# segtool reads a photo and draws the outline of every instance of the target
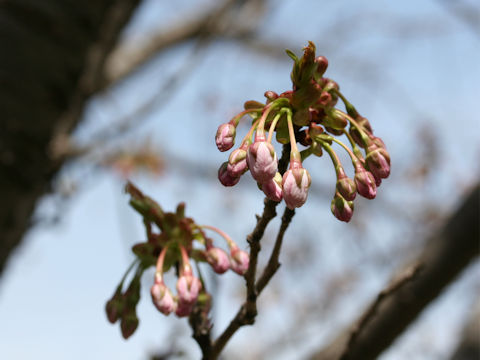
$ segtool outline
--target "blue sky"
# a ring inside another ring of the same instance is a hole
[[[479,89],[480,38],[436,1],[409,2],[369,1],[341,1],[326,3],[306,1],[280,1],[270,12],[261,27],[264,39],[294,45],[297,52],[309,40],[316,42],[318,53],[328,56],[330,64],[327,75],[335,79],[357,108],[371,120],[375,130],[385,141],[392,155],[392,177],[380,188],[379,199],[404,207],[421,205],[421,199],[437,204],[444,213],[452,209],[463,190],[478,177],[479,134],[477,108]],[[117,325],[111,327],[104,314],[104,305],[131,260],[129,246],[144,239],[140,219],[127,205],[127,197],[122,193],[123,181],[108,171],[91,169],[86,162],[64,170],[60,180],[77,182],[81,190],[69,201],[58,225],[33,228],[11,261],[0,285],[0,319],[4,328],[0,342],[2,359],[106,359],[145,359],[148,352],[166,344],[162,338],[172,328],[187,329],[186,320],[160,316],[145,295],[139,307],[140,327],[128,342],[122,339]],[[264,90],[284,91],[290,87],[289,75],[291,64],[288,59],[273,59],[250,51],[238,43],[224,40],[211,45],[205,57],[168,103],[154,109],[142,124],[124,139],[128,145],[142,143],[146,137],[162,151],[185,158],[206,169],[215,169],[227,156],[216,151],[213,140],[217,126],[238,111],[246,99],[262,99]],[[252,179],[245,178],[234,189],[225,189],[216,182],[214,173],[209,177],[195,175],[195,170],[169,164],[167,159],[168,173],[159,179],[135,174],[133,180],[168,210],[173,210],[178,202],[187,200],[187,213],[199,223],[219,224],[245,247],[244,238],[254,224],[253,212],[260,213],[262,206],[262,197]],[[471,296],[464,296],[472,285],[478,291],[479,267],[476,263],[469,273],[430,309],[412,331],[400,340],[382,359],[426,359],[412,354],[413,350],[435,346],[434,355],[446,354],[456,344],[450,334],[458,332],[470,304]],[[169,50],[155,59],[126,83],[91,102],[75,138],[80,142],[88,141],[90,135],[155,94],[166,74],[174,71],[192,51],[190,43]],[[346,261],[344,255],[351,245],[347,225],[338,223],[329,213],[330,198],[313,198],[299,211],[286,240],[288,249],[306,226],[321,239],[313,247],[332,274],[342,271]],[[125,34],[126,40],[147,35],[150,30],[177,20],[193,10],[191,2],[181,1],[173,4],[150,0],[145,2]],[[407,165],[418,158],[419,148],[418,124],[426,120],[438,143],[439,161],[425,188],[405,181]],[[345,314],[331,321],[332,328],[347,322],[381,287],[391,274],[371,273],[356,304],[344,303]],[[229,356],[249,337],[255,336],[261,341],[269,342],[268,329],[283,330],[281,311],[292,312],[287,306],[270,313],[270,320],[259,317],[260,326],[241,330]],[[381,233],[371,234],[369,247],[388,252],[389,246],[403,232],[402,223],[385,215],[380,225]],[[317,185],[329,193],[333,191],[333,171],[327,157],[306,161]],[[238,299],[225,296],[219,299],[217,332],[237,309]],[[365,219],[382,211],[373,202],[359,201],[355,216]],[[222,277],[223,293],[238,293],[243,281],[233,274]],[[37,216],[55,212],[56,202],[46,197],[38,207]],[[306,275],[299,280],[299,295],[311,288],[311,278]],[[198,358],[194,341],[187,336],[179,339]],[[324,328],[311,328],[323,340],[334,334]],[[288,277],[288,266],[284,266],[278,275],[279,283]],[[267,292],[264,304],[282,302]],[[201,9],[214,1],[197,1],[194,6]],[[313,344],[304,341],[299,351],[307,352]],[[406,24],[401,33],[413,32],[402,37],[393,29]],[[437,327],[438,313],[450,314]],[[346,23],[339,29],[331,26],[334,20]],[[316,225],[312,214],[322,220]],[[149,286],[146,278],[144,293]]]

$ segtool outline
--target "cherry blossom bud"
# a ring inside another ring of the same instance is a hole
[[[228,162],[224,162],[220,167],[218,171],[218,178],[222,185],[229,187],[236,185],[239,181],[241,177],[235,177],[230,175],[228,171]]]
[[[231,268],[232,270],[240,275],[244,275],[246,272],[249,266],[249,257],[248,253],[242,250],[241,250],[237,247],[232,247],[231,250]]]
[[[342,197],[338,192],[336,194],[331,203],[331,210],[333,214],[338,220],[346,222],[350,221],[352,217],[354,209],[354,205],[353,201],[348,201]]]
[[[125,339],[129,338],[135,331],[138,326],[139,322],[138,318],[134,310],[128,312],[124,314],[123,315],[120,326],[122,335]]]
[[[230,267],[230,262],[228,256],[225,251],[219,248],[215,247],[210,247],[205,254],[207,262],[211,265],[213,269],[216,273],[221,274],[227,271]]]
[[[365,170],[362,166],[358,165],[356,169],[355,178],[355,183],[357,188],[357,192],[362,196],[368,199],[373,199],[376,195],[376,182],[374,176],[370,172]]]
[[[360,116],[359,116],[354,119],[364,132],[365,131],[367,134],[371,134],[373,131],[369,122],[367,118]],[[349,133],[357,144],[358,145],[364,149],[365,145],[363,141],[359,131],[355,126],[351,125],[349,131]]]
[[[228,165],[227,166],[227,170],[229,175],[234,178],[239,177],[246,171],[247,171],[248,167],[246,159],[247,153],[244,149],[238,148],[231,153],[229,157]]]
[[[177,307],[175,311],[175,314],[179,317],[184,317],[190,315],[193,309],[193,304],[179,302]]]
[[[163,314],[168,315],[172,312],[175,311],[176,305],[170,290],[164,283],[154,283],[151,288],[151,292],[152,300],[156,308]]]
[[[348,125],[348,121],[346,116],[341,112],[337,110],[333,109],[333,110],[328,112],[328,116],[324,119],[324,125],[329,127],[335,130],[342,130]]]
[[[348,201],[352,201],[355,199],[356,195],[356,186],[354,181],[346,175],[342,167],[338,171],[336,187],[337,191]]]
[[[386,149],[382,147],[378,147],[373,145],[368,148],[367,152],[366,161],[366,165],[369,170],[375,177],[377,179],[387,178],[390,173],[390,157]]]
[[[324,107],[331,106],[332,98],[331,94],[325,91],[323,91],[319,97],[317,101],[317,104]]]
[[[235,138],[236,130],[234,125],[229,123],[224,123],[218,127],[215,139],[217,147],[221,152],[227,151],[233,147]]]
[[[311,178],[307,170],[302,167],[301,163],[298,165],[300,166],[291,164],[290,169],[284,174],[282,183],[283,191],[283,197],[285,201],[288,208],[293,210],[294,208],[301,207],[306,201],[308,194],[308,190],[311,184]]]
[[[317,65],[317,67],[315,73],[315,77],[317,78],[321,78],[326,71],[328,66],[328,61],[326,57],[322,56],[317,56],[319,57],[315,58],[315,62]]]
[[[109,322],[113,324],[114,323],[119,319],[124,307],[124,305],[123,296],[120,287],[115,293],[111,299],[106,303],[106,308],[105,308],[107,316]]]
[[[264,140],[255,141],[251,146],[249,146],[247,153],[247,163],[253,178],[258,182],[262,184],[272,179],[276,174],[278,167],[278,160],[273,145]]]
[[[278,98],[278,94],[276,92],[272,91],[266,91],[264,94],[265,97],[267,98],[268,102],[271,102],[277,99]]]
[[[176,286],[178,294],[178,306],[185,303],[192,304],[196,302],[199,293],[202,287],[200,280],[192,275],[187,274],[180,276],[177,282]]]
[[[274,178],[273,178],[267,182],[261,185],[261,188],[264,193],[269,199],[274,201],[279,202],[281,201],[283,196],[282,183],[282,178],[281,174],[277,172]]]

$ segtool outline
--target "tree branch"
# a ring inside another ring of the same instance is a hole
[[[468,197],[442,228],[437,231],[426,243],[421,255],[413,262],[404,267],[400,277],[392,281],[367,310],[358,320],[342,333],[329,345],[322,350],[312,355],[311,359],[331,360],[336,359],[348,360],[357,359],[374,359],[390,345],[416,318],[428,304],[439,296],[441,292],[479,254],[478,240],[480,236],[479,231],[480,187],[478,184]]]
[[[238,28],[238,24],[242,23],[238,17],[239,9],[234,7],[240,7],[245,8],[249,6],[256,6],[255,16],[259,17],[262,13],[261,8],[261,4],[264,0],[225,0],[214,8],[194,17],[189,19],[185,19],[174,26],[169,27],[169,29],[162,28],[157,30],[149,36],[146,40],[142,41],[135,40],[121,45],[108,58],[103,81],[102,88],[106,88],[128,77],[160,52],[170,47],[195,38],[206,35],[213,36],[225,33],[225,26],[231,27],[234,23],[237,29],[234,32],[238,34],[245,30]],[[227,16],[233,12],[235,16]],[[249,21],[253,18],[250,13]]]
[[[213,344],[212,359],[215,359],[220,353],[233,335],[241,326],[253,324],[257,313],[256,301],[258,296],[263,288],[259,292],[255,282],[258,257],[261,248],[260,241],[268,224],[276,215],[276,207],[278,203],[265,198],[265,204],[262,216],[257,218],[257,222],[255,230],[246,238],[250,245],[250,260],[249,267],[245,275],[247,288],[245,301],[241,306],[237,313],[225,330],[217,339]],[[282,175],[286,171],[290,155],[290,145],[288,144],[283,146],[282,153],[279,163],[279,171]],[[279,233],[279,237],[282,238],[292,217],[283,216]],[[272,258],[274,252],[280,252],[281,239],[277,240],[271,256]],[[284,221],[288,218],[288,222],[284,225]]]

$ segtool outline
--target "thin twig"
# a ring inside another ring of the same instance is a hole
[[[279,231],[277,235],[276,241],[268,262],[260,278],[257,280],[255,288],[257,293],[260,294],[265,287],[281,265],[279,261],[279,257],[284,235],[292,219],[295,214],[295,210],[292,210],[288,208],[285,208],[281,224]]]
[[[265,199],[265,204],[262,216],[258,218],[256,226],[252,233],[246,238],[250,245],[250,260],[249,267],[245,275],[247,290],[246,299],[235,316],[227,327],[214,343],[211,353],[213,360],[218,356],[232,336],[241,326],[253,324],[257,314],[256,301],[259,294],[258,287],[255,282],[256,272],[258,260],[258,255],[261,249],[260,241],[268,224],[276,215],[276,207],[278,203],[271,200]],[[284,215],[275,246],[272,252],[271,259],[277,257],[277,262],[283,236],[294,212],[289,210],[288,215]],[[282,175],[286,171],[288,164],[291,146],[288,144],[283,146],[281,158],[279,162],[279,171]],[[273,276],[274,271],[266,282]]]

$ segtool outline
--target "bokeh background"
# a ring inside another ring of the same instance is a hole
[[[123,188],[127,177],[169,211],[185,200],[187,213],[199,223],[215,225],[227,231],[245,249],[246,239],[263,207],[263,197],[250,177],[245,175],[235,188],[223,188],[216,178],[216,171],[227,155],[217,151],[213,140],[217,126],[241,110],[244,100],[261,100],[266,89],[280,93],[290,88],[291,61],[284,52],[285,47],[299,54],[309,39],[317,45],[317,53],[327,57],[330,65],[325,75],[337,81],[346,96],[369,121],[386,144],[392,157],[392,174],[382,185],[375,200],[357,199],[352,223],[340,223],[329,212],[334,189],[334,171],[328,157],[308,159],[304,165],[312,174],[312,187],[307,204],[299,209],[286,235],[279,271],[260,299],[256,326],[241,329],[226,348],[224,359],[294,359],[307,357],[353,320],[387,283],[393,272],[420,250],[426,236],[444,220],[479,178],[479,120],[478,111],[480,72],[480,5],[474,1],[429,0],[418,2],[368,1],[234,1],[220,17],[212,15],[221,2],[203,0],[177,1],[143,0],[125,30],[106,70],[112,73],[109,86],[90,100],[72,141],[85,152],[65,165],[56,179],[52,193],[42,199],[35,213],[35,224],[11,259],[0,282],[1,357],[5,359],[145,359],[170,353],[172,358],[200,358],[186,320],[162,316],[152,306],[148,292],[153,271],[145,275],[139,308],[140,326],[128,342],[122,339],[118,326],[108,324],[103,308],[132,259],[131,245],[144,240],[140,218],[130,209]],[[456,348],[466,321],[472,316],[480,288],[480,268],[478,262],[471,265],[382,356],[383,360],[406,359],[448,359]],[[213,333],[219,334],[237,310],[243,298],[243,279],[231,273],[208,279],[214,292]],[[152,42],[157,42],[203,17],[209,18],[207,30],[160,47],[130,74],[117,75]],[[279,219],[269,225],[262,247],[272,246]],[[247,121],[237,129],[241,137],[248,129]]]

